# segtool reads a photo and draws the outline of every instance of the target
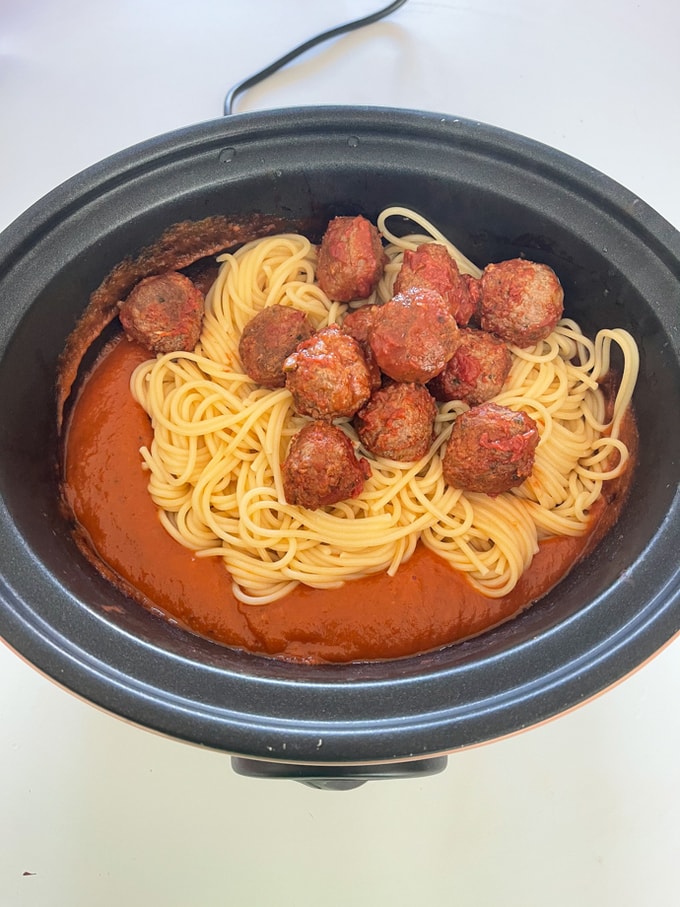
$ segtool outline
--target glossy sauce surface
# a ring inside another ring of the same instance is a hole
[[[64,454],[64,496],[77,524],[81,547],[96,566],[143,605],[161,611],[187,629],[224,644],[267,655],[311,662],[389,659],[434,649],[483,632],[516,614],[553,587],[588,547],[590,537],[546,541],[511,594],[501,599],[488,599],[471,588],[467,580],[421,545],[394,577],[382,575],[347,583],[339,589],[319,591],[300,586],[285,598],[265,606],[244,605],[233,597],[229,575],[218,558],[199,558],[175,541],[164,531],[147,490],[147,474],[141,467],[140,446],[151,443],[152,432],[148,417],[130,395],[129,378],[135,366],[149,357],[146,350],[123,339],[110,347],[100,359],[82,388],[70,422]]]

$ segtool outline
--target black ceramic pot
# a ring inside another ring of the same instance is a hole
[[[420,772],[442,768],[444,754],[514,732],[558,714],[597,694],[648,659],[680,630],[680,569],[678,565],[680,449],[680,234],[639,199],[599,173],[551,149],[494,128],[445,116],[387,109],[311,108],[243,115],[202,124],[148,142],[106,160],[59,187],[11,225],[0,237],[0,631],[10,646],[45,673],[84,698],[144,727],[233,754],[238,771],[251,772],[254,760],[268,760],[276,773],[307,778],[390,776],[418,758]],[[154,240],[169,224],[189,218],[259,212],[314,220],[360,211],[370,217],[395,202],[420,210],[479,264],[524,254],[554,266],[564,285],[568,311],[590,334],[605,325],[628,328],[640,344],[641,372],[635,400],[641,439],[638,475],[622,519],[596,551],[544,600],[497,630],[445,650],[393,662],[315,667],[282,663],[230,650],[183,632],[148,613],[107,584],[79,554],[58,509],[54,393],[56,360],[90,293],[114,264]]]

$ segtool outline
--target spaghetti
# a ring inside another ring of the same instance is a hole
[[[621,419],[630,402],[638,370],[638,351],[632,336],[620,329],[600,331],[593,342],[584,336],[576,323],[564,318],[547,339],[528,349],[510,348],[514,362],[507,382],[493,402],[525,411],[537,422],[540,438],[532,474],[520,487],[494,497],[453,489],[442,480],[441,455],[455,418],[468,407],[460,401],[438,405],[434,442],[425,457],[412,464],[377,458],[363,450],[350,422],[339,423],[359,452],[371,462],[371,473],[360,496],[314,511],[285,503],[280,468],[291,438],[307,421],[294,412],[289,390],[259,388],[242,370],[238,354],[239,337],[246,323],[265,306],[288,305],[304,310],[316,329],[341,322],[349,306],[329,301],[315,282],[316,249],[303,235],[285,234],[256,240],[220,258],[220,272],[208,295],[201,339],[193,352],[163,354],[138,366],[131,379],[131,392],[152,419],[154,442],[140,452],[149,475],[149,490],[166,531],[200,557],[221,557],[233,580],[235,597],[248,604],[266,604],[284,596],[299,583],[323,590],[379,571],[393,574],[421,541],[465,575],[487,597],[507,595],[531,561],[541,539],[554,535],[583,535],[589,528],[589,511],[601,492],[603,483],[624,471],[629,452],[618,436]],[[481,272],[425,220],[407,209],[391,208],[381,213],[377,226],[387,241],[388,265],[371,301],[389,300],[404,250],[430,241],[444,242],[462,271],[478,277]],[[605,415],[605,398],[597,383],[608,371],[612,343],[623,352],[623,375],[609,420]],[[407,217],[425,232],[398,238],[388,230],[386,221],[394,215]]]

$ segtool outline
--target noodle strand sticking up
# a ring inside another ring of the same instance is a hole
[[[294,412],[289,390],[260,388],[243,372],[238,353],[239,338],[246,323],[265,306],[282,305],[303,309],[316,329],[342,321],[348,305],[331,302],[315,283],[316,248],[305,237],[289,234],[260,239],[222,256],[219,274],[207,297],[201,339],[193,352],[162,354],[138,367],[130,380],[132,393],[151,418],[154,434],[151,448],[140,451],[149,474],[149,491],[168,533],[201,557],[221,557],[233,580],[235,597],[249,604],[265,604],[280,598],[300,583],[323,590],[379,571],[393,574],[421,541],[466,576],[487,597],[507,595],[532,560],[541,539],[553,535],[579,536],[588,530],[589,512],[604,484],[624,469],[629,452],[618,436],[621,420],[631,398],[638,370],[638,350],[631,336],[622,330],[604,330],[591,342],[574,322],[564,318],[548,338],[528,349],[511,348],[514,366],[496,403],[528,413],[538,424],[540,437],[532,475],[519,487],[495,497],[457,490],[444,483],[440,455],[456,417],[468,407],[459,401],[439,406],[432,449],[418,462],[406,463],[377,458],[364,451],[350,422],[340,423],[358,452],[371,461],[371,473],[360,496],[322,509],[308,510],[285,502],[280,468],[290,441],[306,420]],[[388,266],[371,302],[389,300],[404,250],[432,241],[445,243],[462,271],[477,276],[482,272],[423,218],[407,209],[389,208],[380,215],[377,225],[387,241]],[[605,401],[597,383],[608,371],[612,343],[619,345],[625,362],[611,421],[605,422]],[[387,220],[393,216],[407,217],[424,230],[423,234],[397,237],[387,229]]]

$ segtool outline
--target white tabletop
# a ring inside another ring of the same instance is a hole
[[[41,676],[4,647],[0,647],[0,906],[11,907],[279,905],[488,905],[508,907],[664,907],[678,904],[677,868],[680,851],[680,644],[676,641],[634,675],[576,711],[520,735],[452,755],[445,773],[428,779],[369,783],[348,793],[319,792],[289,781],[255,781],[234,775],[227,756],[159,737],[98,711]],[[373,104],[439,111],[498,125],[565,150],[625,184],[680,229],[679,5],[668,0],[475,0],[411,0],[388,20],[323,46],[238,99],[237,111],[306,104]],[[117,0],[0,0],[0,229],[60,181],[119,149],[177,127],[218,117],[229,86],[324,28],[379,9],[381,0],[293,0]]]

